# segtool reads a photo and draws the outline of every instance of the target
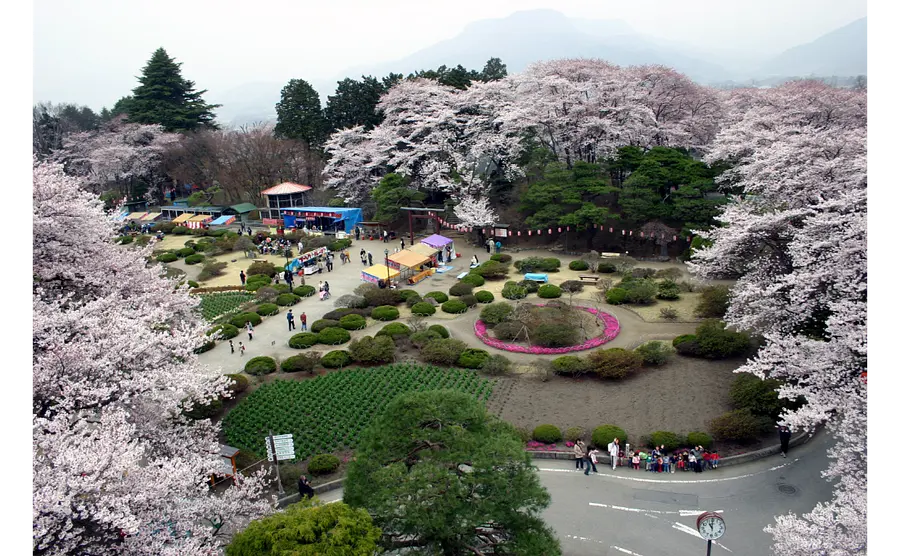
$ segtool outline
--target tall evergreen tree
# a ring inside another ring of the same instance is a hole
[[[194,82],[182,77],[179,63],[169,56],[163,48],[159,48],[153,54],[139,77],[140,85],[133,90],[133,98],[127,104],[128,121],[132,123],[149,124],[161,124],[166,131],[189,131],[201,128],[216,129],[213,110],[221,105],[207,104],[201,97],[207,90],[194,91]]]
[[[302,79],[291,79],[281,92],[281,101],[276,104],[277,122],[274,131],[276,136],[305,141],[311,148],[318,148],[324,140],[327,133],[327,123],[323,114],[318,93],[309,83]]]
[[[506,64],[504,64],[500,58],[493,57],[489,59],[486,63],[480,75],[479,80],[484,82],[498,80],[507,77],[508,73]]]

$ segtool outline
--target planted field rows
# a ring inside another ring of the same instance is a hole
[[[262,386],[237,405],[224,419],[224,431],[229,444],[263,457],[266,452],[264,437],[270,428],[274,434],[293,434],[295,451],[298,459],[303,460],[317,453],[329,453],[345,448],[355,448],[362,431],[396,396],[406,392],[440,389],[452,389],[470,394],[485,403],[491,394],[494,382],[478,377],[474,371],[438,368],[427,365],[399,364],[380,367],[339,371],[307,381],[288,381],[278,380]]]
[[[207,320],[211,321],[220,316],[226,314],[236,311],[240,306],[254,298],[253,294],[244,292],[235,291],[233,292],[227,292],[203,294],[200,295],[200,308],[202,316]]]

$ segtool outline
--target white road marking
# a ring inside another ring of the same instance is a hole
[[[681,523],[673,522],[671,527],[679,531],[689,534],[702,540],[705,540],[696,529]],[[714,544],[729,552],[733,552],[731,550],[717,542],[718,541],[713,541],[713,545]]]
[[[738,480],[781,469],[799,461],[799,457],[793,460],[758,472],[731,477],[725,477],[714,479],[686,480],[671,480],[649,479],[634,477],[616,475],[604,473],[597,473],[592,475],[608,478],[648,483],[679,484],[693,484],[714,483]],[[538,468],[539,471],[569,473],[584,473],[580,470],[549,468]]]
[[[574,535],[566,535],[567,538],[569,538],[583,541],[594,542],[598,543],[603,544],[603,541],[598,540]]]
[[[589,503],[590,506],[601,507],[612,509],[641,513],[677,515],[681,517],[686,517],[697,516],[703,513],[706,510],[687,510],[667,511],[644,509],[626,507],[596,503]],[[725,510],[714,510],[718,513],[724,513]]]
[[[613,548],[619,551],[632,556],[641,556],[641,555],[637,553],[627,549],[613,545],[612,548]]]

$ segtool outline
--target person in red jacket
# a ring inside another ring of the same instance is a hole
[[[302,312],[300,316],[301,326],[301,331],[306,331],[307,329],[307,317],[305,313],[306,312]]]
[[[711,453],[708,451],[704,451],[702,456],[703,462],[703,468],[706,469],[711,469]]]

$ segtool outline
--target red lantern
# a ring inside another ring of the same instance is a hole
[[[537,230],[537,234],[540,235],[541,235],[541,230],[539,230],[541,229]]]
[[[613,230],[614,231],[612,227],[611,226],[609,230],[611,234],[612,232],[613,234]]]
[[[548,234],[552,234],[552,228],[550,229],[548,229]]]
[[[517,231],[517,236],[521,236],[521,231]]]
[[[677,236],[675,235],[673,235],[673,241],[677,241]]]
[[[640,237],[643,238],[644,236],[644,232],[641,231],[640,233]]]
[[[530,230],[528,230],[528,236],[531,236],[532,235],[532,231]]]
[[[558,233],[562,233],[562,229],[560,226],[558,229]],[[568,228],[567,229],[568,231]]]

